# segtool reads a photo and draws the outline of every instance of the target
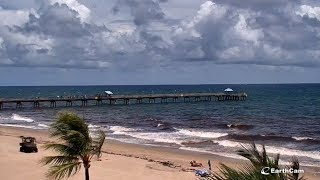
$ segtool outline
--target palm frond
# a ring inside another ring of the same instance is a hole
[[[60,165],[68,163],[73,163],[78,162],[79,159],[77,157],[67,156],[47,156],[43,158],[40,161],[40,163],[47,165],[50,164],[56,165]]]
[[[99,159],[101,155],[101,149],[104,143],[106,137],[105,133],[101,130],[97,132],[99,133],[98,138],[93,141],[93,152],[92,152],[95,156],[96,154]]]
[[[220,164],[219,170],[220,172],[220,174],[212,174],[210,178],[207,179],[218,180],[257,180],[261,178],[261,174],[260,171],[257,171],[254,166],[250,165],[247,165],[242,168],[243,169],[238,170],[231,168],[224,164]]]
[[[58,143],[47,143],[49,144],[44,144],[43,146],[46,150],[50,149],[57,152],[58,153],[64,155],[74,156],[78,154],[78,149],[77,151],[76,147],[71,147],[67,145]]]
[[[255,144],[253,144],[246,146],[241,146],[244,148],[240,150],[239,149],[238,154],[248,159],[251,164],[246,165],[236,169],[228,166],[224,164],[220,164],[219,169],[219,173],[213,174],[209,177],[204,179],[213,180],[305,180],[304,177],[299,177],[298,173],[289,174],[281,173],[274,173],[267,175],[260,174],[263,167],[267,167],[272,168],[279,169],[279,164],[280,154],[277,154],[275,158],[272,158],[268,156],[264,145],[260,153]],[[299,162],[295,157],[292,161],[292,165],[288,168],[299,169]]]
[[[90,159],[95,155],[100,155],[102,146],[105,139],[105,134],[101,131],[97,140],[93,141],[89,134],[89,129],[87,125],[84,120],[75,114],[71,113],[61,113],[58,118],[56,122],[52,123],[50,127],[50,135],[58,139],[60,143],[49,143],[44,145],[44,149],[50,149],[54,151],[59,154],[56,156],[48,156],[43,158],[40,162],[46,165],[50,165],[49,172],[48,170],[47,176],[51,178],[58,179],[69,177],[73,175],[79,171],[83,164],[86,168],[87,173],[90,166]]]
[[[238,155],[242,156],[247,159],[251,161],[252,164],[257,166],[266,165],[266,161],[268,161],[265,159],[266,157],[265,147],[263,145],[262,152],[262,153],[259,152],[255,144],[256,143],[253,143],[249,145],[242,145],[243,149],[237,151],[238,153]]]
[[[82,118],[73,113],[67,112],[65,113],[60,113],[56,122],[52,124],[50,129],[52,130],[51,132],[53,136],[59,136],[63,135],[67,132],[71,131],[72,130],[76,131],[82,134],[88,141],[90,138],[89,133],[89,129],[87,125]]]
[[[63,178],[67,178],[77,173],[81,168],[81,162],[73,162],[69,163],[66,163],[58,165],[51,166],[49,169],[48,173],[45,175],[49,178],[52,178],[58,180],[62,179]]]
[[[300,169],[300,165],[298,159],[295,157],[292,158],[291,166],[287,167],[290,168],[291,168],[295,170],[299,170]],[[305,179],[302,175],[299,179],[299,175],[301,174],[297,173],[291,173],[293,174],[288,174],[287,176],[288,180],[305,180]]]

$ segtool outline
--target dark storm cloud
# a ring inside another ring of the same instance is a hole
[[[179,12],[174,4],[183,4],[187,1],[177,0],[170,1],[164,0],[114,0],[110,7],[99,7],[99,1],[96,1],[98,11],[86,5],[85,1],[70,0],[30,1],[30,4],[21,4],[10,1],[0,0],[0,19],[0,66],[14,66],[103,69],[107,68],[130,69],[149,67],[169,67],[173,64],[200,62],[210,62],[216,64],[253,64],[271,66],[292,66],[307,67],[320,66],[320,29],[320,5],[317,1],[261,0],[245,0],[241,1],[229,0],[203,1],[202,5],[196,7],[189,5],[185,7],[190,9],[188,17],[178,18]],[[116,14],[111,17],[101,17],[95,12],[112,11]],[[110,19],[110,21],[98,21],[95,17]]]

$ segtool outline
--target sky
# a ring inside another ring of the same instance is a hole
[[[0,85],[4,86],[19,85],[106,85],[129,84],[246,84],[257,83],[320,83],[320,2],[315,0],[172,0],[14,0],[0,0]]]

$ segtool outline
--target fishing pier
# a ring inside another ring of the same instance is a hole
[[[133,95],[108,95],[87,97],[83,96],[79,97],[67,97],[41,98],[19,99],[0,99],[0,109],[10,108],[14,108],[19,109],[25,107],[31,107],[35,108],[46,107],[53,107],[51,108],[60,107],[69,107],[76,106],[85,107],[91,105],[99,105],[108,104],[112,105],[117,104],[122,104],[126,105],[133,104],[142,104],[165,103],[190,102],[211,101],[244,101],[247,97],[247,93],[187,93],[183,94],[155,94]]]

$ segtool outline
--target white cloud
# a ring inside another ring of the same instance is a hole
[[[85,22],[88,21],[88,20],[90,16],[90,9],[88,8],[84,5],[80,3],[76,0],[50,0],[51,2],[51,4],[57,3],[62,4],[66,4],[70,9],[74,10],[79,14],[78,16],[81,20],[81,21]]]
[[[29,21],[29,17],[30,11],[28,10],[6,10],[1,8],[1,5],[0,7],[0,17],[1,21],[0,22],[0,26],[12,26],[17,25],[15,26],[20,26]]]
[[[234,28],[236,32],[239,36],[241,39],[253,42],[256,45],[258,45],[258,41],[263,37],[263,33],[261,29],[252,29],[252,28],[248,26],[245,16],[243,14],[239,14],[239,19],[238,23],[234,26]]]
[[[303,16],[301,17],[306,16],[308,16],[310,18],[315,18],[319,20],[320,22],[320,7],[314,7],[307,5],[301,5],[299,9],[296,13],[298,15]]]
[[[0,24],[0,37],[2,37],[0,55],[0,64],[10,66],[77,68],[103,69],[112,67],[114,69],[136,69],[148,67],[157,68],[169,67],[186,62],[201,62],[205,61],[217,64],[252,64],[274,66],[292,66],[307,67],[320,66],[319,56],[320,40],[320,23],[315,19],[319,18],[319,8],[306,5],[302,6],[298,3],[284,0],[278,1],[267,1],[251,3],[251,0],[246,0],[242,3],[232,0],[205,1],[197,7],[189,6],[183,7],[191,10],[188,16],[175,19],[173,10],[179,7],[169,7],[175,3],[156,0],[117,0],[109,7],[99,7],[99,1],[95,0],[97,8],[103,8],[108,16],[113,16],[111,22],[105,20],[103,25],[101,19],[108,18],[94,13],[103,11],[95,11],[92,1],[63,0],[50,0],[49,4],[22,7],[22,5],[16,6],[11,2],[12,9],[0,9],[0,16],[3,20]],[[170,11],[170,18],[164,13]],[[307,16],[316,20],[301,17],[301,16]],[[280,8],[269,8],[275,5]],[[111,13],[112,8],[116,14]]]

